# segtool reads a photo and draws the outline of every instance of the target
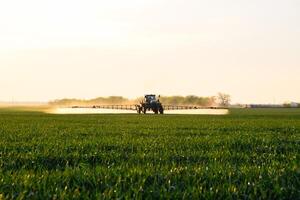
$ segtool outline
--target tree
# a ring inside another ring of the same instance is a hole
[[[229,94],[222,93],[218,93],[217,100],[218,98],[219,105],[224,106],[229,106],[231,101],[231,98]]]

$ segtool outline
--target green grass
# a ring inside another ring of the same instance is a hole
[[[145,115],[54,115],[15,109],[0,109],[0,199],[69,199],[73,198],[88,199],[109,199],[113,198],[138,199],[156,198],[169,199],[237,199],[300,199],[300,109],[259,109],[231,110],[230,115],[222,116],[188,115],[167,115],[161,116]]]

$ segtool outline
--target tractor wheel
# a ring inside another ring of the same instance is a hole
[[[142,108],[140,107],[137,108],[137,113],[140,114],[141,114]]]
[[[154,113],[157,114],[158,114],[158,109],[154,109]]]
[[[160,107],[159,110],[160,114],[164,114],[164,110],[163,107]]]

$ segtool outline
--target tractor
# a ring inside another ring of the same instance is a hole
[[[144,115],[145,113],[146,115],[147,111],[151,111],[151,110],[156,114],[161,113],[159,114],[163,114],[164,113],[164,109],[162,105],[159,100],[160,99],[156,99],[156,95],[151,94],[149,95],[145,95],[144,99],[141,103],[140,101],[140,105],[137,105],[137,111],[140,115],[143,111]]]
[[[166,110],[168,111],[173,110],[184,110],[205,109],[227,109],[227,107],[210,107],[204,106],[184,105],[170,105],[166,104],[162,105],[159,99],[161,97],[156,98],[156,95],[150,94],[144,96],[144,100],[142,100],[139,104],[129,105],[103,105],[83,106],[77,106],[75,105],[71,107],[74,108],[83,108],[104,109],[111,109],[124,110],[137,111],[138,114],[145,113],[146,115],[147,111],[152,111],[156,114],[164,114],[165,109]]]

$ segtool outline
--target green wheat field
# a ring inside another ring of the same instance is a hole
[[[0,199],[300,199],[300,109],[236,109],[230,110],[230,114],[221,116],[195,115],[140,115],[134,114],[112,115],[58,115],[22,109],[10,108],[0,108]]]

